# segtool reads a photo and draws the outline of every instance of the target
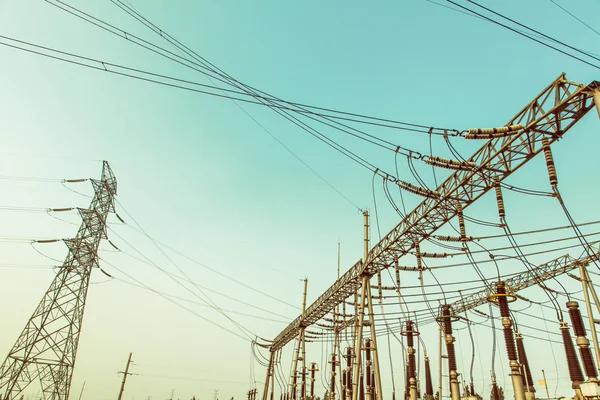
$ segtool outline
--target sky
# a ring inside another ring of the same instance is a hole
[[[244,398],[251,387],[262,389],[266,369],[255,360],[249,340],[274,338],[300,311],[303,278],[307,278],[309,305],[336,280],[339,241],[342,273],[362,257],[363,223],[360,208],[371,211],[371,244],[397,224],[400,218],[385,198],[380,178],[267,108],[117,75],[32,54],[0,45],[0,255],[0,357],[8,353],[68,252],[63,243],[30,243],[34,240],[74,237],[80,220],[76,212],[45,212],[48,208],[87,207],[93,194],[90,183],[64,183],[61,179],[100,178],[103,159],[109,161],[118,180],[117,214],[109,217],[109,242],[103,241],[99,255],[103,271],[93,271],[70,396],[90,400],[116,398],[128,353],[133,352],[132,375],[128,379],[123,399],[210,399]],[[418,0],[377,2],[181,1],[129,0],[128,4],[161,29],[239,81],[289,101],[430,126],[457,129],[502,126],[563,71],[569,80],[586,84],[600,78],[600,68],[584,64],[491,23],[460,12],[449,2]],[[0,43],[11,38],[115,64],[208,85],[214,84],[201,74],[111,34],[56,7],[59,2],[0,0]],[[552,149],[565,202],[577,223],[597,221],[598,116],[593,109]],[[484,5],[580,49],[597,54],[598,35],[556,4],[591,25],[600,8],[594,1],[483,1]],[[552,311],[530,303],[518,321],[531,327],[528,351],[536,381],[544,368],[551,388],[560,396],[571,393],[561,345],[538,339],[554,328],[535,316],[556,320]],[[513,232],[568,224],[555,199],[509,193],[504,200]],[[64,0],[67,4],[178,54],[171,45],[109,1]],[[401,178],[414,183],[405,159],[339,132],[315,125],[332,138],[389,173],[399,165]],[[439,136],[369,126],[367,132],[404,147],[448,157],[448,148]],[[492,346],[489,323],[470,313],[479,324],[473,328],[477,353],[474,376],[484,398],[488,396]],[[402,389],[402,349],[381,336],[385,394],[392,392],[391,361],[398,394]],[[539,156],[507,180],[510,185],[549,191],[544,161]],[[441,270],[435,278],[447,283],[478,278],[470,266]],[[498,218],[493,196],[486,196],[470,208],[473,217],[488,220]],[[466,328],[457,331],[460,371],[469,371],[471,342]],[[507,393],[511,393],[503,344],[499,338],[495,370]],[[425,323],[421,332],[437,371],[437,326]],[[328,344],[310,343],[307,358],[319,364],[324,378]],[[566,253],[556,241],[529,259],[538,264]],[[429,186],[450,172],[416,165]],[[480,144],[452,138],[461,155],[470,155]],[[527,238],[530,242],[573,236],[562,231]],[[281,367],[288,375],[292,342],[285,349]],[[472,226],[473,235],[491,235],[499,229]],[[523,271],[523,264],[506,262],[502,273]],[[206,296],[247,332],[206,304]],[[533,289],[523,295],[545,302],[544,292]],[[561,280],[570,292],[579,290],[575,280]],[[402,277],[408,286],[418,284],[415,274]],[[407,209],[422,199],[406,194]],[[36,399],[38,388],[31,386],[26,395]],[[415,298],[423,308],[423,297],[414,288]],[[581,228],[592,236],[596,225]],[[323,379],[319,379],[317,393],[323,393]],[[579,257],[581,247],[567,250]]]

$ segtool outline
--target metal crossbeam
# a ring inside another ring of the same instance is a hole
[[[507,286],[511,293],[515,293],[519,291],[535,285],[578,268],[581,265],[586,265],[600,258],[600,249],[597,252],[588,256],[580,258],[573,258],[567,254],[541,265],[523,272],[510,278],[505,281]],[[482,291],[466,296],[462,299],[451,303],[451,314],[456,315],[468,310],[487,303],[487,297],[495,292],[495,286],[493,284]]]
[[[522,129],[508,136],[490,139],[466,161],[474,163],[478,166],[471,170],[459,170],[450,175],[435,191],[440,194],[438,198],[427,198],[422,202],[372,248],[367,257],[367,263],[359,260],[311,305],[303,316],[299,316],[282,331],[273,341],[271,351],[280,349],[297,335],[300,327],[311,325],[331,311],[335,306],[358,289],[361,275],[367,274],[372,275],[392,264],[395,257],[401,257],[406,254],[419,242],[430,235],[457,215],[458,206],[464,209],[490,190],[496,181],[501,181],[522,166],[542,150],[541,140],[544,136],[551,143],[559,139],[594,106],[594,93],[600,92],[600,82],[595,81],[587,85],[567,81],[563,73],[557,78],[517,114],[508,121],[507,125],[522,124]]]

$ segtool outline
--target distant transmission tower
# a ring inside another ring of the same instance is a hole
[[[3,400],[15,399],[35,380],[40,381],[43,398],[47,400],[68,400],[76,355],[92,268],[98,266],[98,249],[101,238],[106,238],[106,220],[109,212],[114,212],[114,197],[117,191],[117,181],[108,163],[104,161],[101,180],[91,180],[95,193],[89,209],[78,209],[82,218],[82,223],[74,239],[65,240],[69,251],[64,262],[0,369],[0,393]]]

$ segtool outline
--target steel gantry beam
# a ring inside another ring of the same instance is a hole
[[[518,274],[506,280],[506,286],[512,294],[522,290],[576,269],[582,266],[586,266],[600,258],[600,249],[589,256],[578,258],[573,258],[567,254]],[[451,315],[457,315],[468,310],[487,303],[487,297],[495,292],[495,285],[493,284],[483,290],[464,297],[463,299],[451,303]]]
[[[392,264],[395,257],[401,257],[409,252],[413,247],[456,216],[459,208],[464,209],[493,188],[496,182],[500,182],[542,151],[541,139],[545,137],[550,144],[559,139],[594,106],[594,97],[600,98],[600,82],[596,81],[586,85],[568,81],[562,73],[517,114],[507,122],[507,126],[520,124],[520,128],[503,137],[492,137],[466,161],[474,168],[454,172],[433,192],[435,196],[426,198],[370,250],[365,262],[359,260],[314,302],[307,309],[305,313],[294,320],[275,338],[271,346],[271,352],[279,349],[297,336],[300,328],[314,323],[331,311],[338,304],[359,288],[362,275],[367,274],[372,275]],[[393,182],[397,178],[389,177]]]

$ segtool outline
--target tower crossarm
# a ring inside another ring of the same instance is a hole
[[[518,274],[513,276],[505,281],[507,289],[513,294],[519,291],[538,284],[578,268],[581,265],[586,265],[599,259],[600,257],[600,250],[588,256],[580,258],[573,258],[567,254]],[[487,297],[495,292],[495,286],[491,285],[483,290],[467,296],[451,304],[451,311],[452,315],[457,315],[468,310],[487,303]]]
[[[511,134],[503,137],[495,137],[486,141],[467,161],[477,166],[472,169],[455,171],[434,191],[440,196],[425,199],[403,219],[370,250],[366,262],[358,261],[313,303],[308,307],[304,316],[300,316],[290,323],[273,341],[271,351],[281,348],[296,336],[300,327],[312,324],[332,310],[342,297],[354,293],[361,276],[365,274],[371,275],[392,265],[394,258],[407,254],[413,247],[456,216],[460,206],[463,210],[491,189],[496,182],[500,182],[527,162],[542,150],[541,139],[546,136],[550,144],[559,139],[594,106],[594,92],[600,91],[600,82],[596,81],[586,85],[571,82],[562,74],[507,122],[507,126],[520,124],[520,128]]]

